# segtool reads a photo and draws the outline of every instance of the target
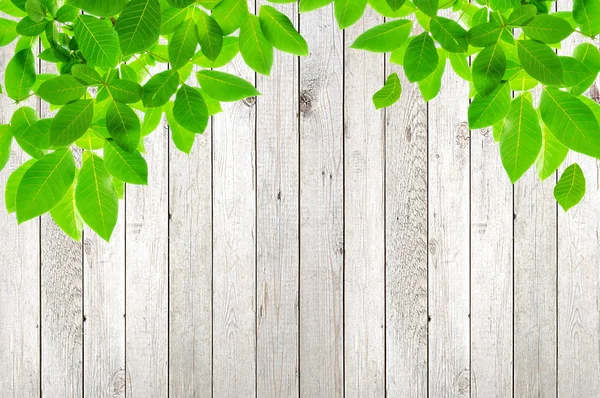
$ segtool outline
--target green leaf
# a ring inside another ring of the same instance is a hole
[[[74,35],[79,46],[79,49],[90,65],[109,68],[116,66],[119,56],[119,39],[115,30],[104,21],[88,15],[79,15],[75,23],[74,31]]]
[[[75,190],[73,186],[71,186],[64,197],[55,207],[50,210],[50,214],[55,223],[71,238],[77,241],[81,241],[84,224],[75,204]]]
[[[399,100],[401,93],[401,84],[397,74],[393,73],[387,78],[384,86],[378,91],[374,94],[372,99],[376,109],[379,109],[387,107],[393,104]]]
[[[108,242],[116,225],[118,216],[118,198],[111,178],[105,167],[104,162],[101,158],[92,153],[86,153],[81,170],[79,175],[75,193],[75,199],[77,208],[83,220],[101,237]]]
[[[573,52],[573,57],[586,65],[591,70],[596,73],[600,70],[600,53],[596,47],[589,43],[582,43],[575,48]],[[571,88],[570,92],[575,95],[579,95],[583,93],[595,82],[597,74],[594,74]]]
[[[213,61],[207,58],[201,51],[196,53],[192,59],[193,63],[204,68],[219,68],[224,66],[231,62],[239,52],[239,38],[235,36],[227,36],[223,38],[223,45],[221,50],[217,58]]]
[[[78,100],[62,107],[55,116],[50,127],[50,146],[57,147],[70,145],[85,133],[91,124],[93,118],[94,104],[94,100]]]
[[[29,160],[20,165],[8,178],[6,183],[5,192],[5,204],[8,214],[12,213],[16,211],[16,201],[17,189],[25,172],[38,160],[36,159],[29,159]]]
[[[580,167],[576,162],[565,169],[554,190],[554,196],[565,212],[579,203],[585,195],[586,189],[586,183],[584,175]]]
[[[542,149],[536,161],[536,167],[539,177],[542,181],[551,176],[563,162],[567,156],[568,152],[568,148],[558,141],[550,132],[546,126],[543,127],[543,138]]]
[[[33,122],[27,129],[22,132],[18,138],[19,141],[24,142],[33,147],[41,150],[45,150],[50,148],[50,143],[49,132],[52,119],[47,118]]]
[[[87,13],[102,17],[106,17],[113,16],[119,14],[125,5],[126,0],[68,0],[69,4],[73,5],[83,10]]]
[[[596,77],[597,73],[592,72],[592,70],[582,62],[572,57],[559,56],[563,68],[564,74],[563,78],[565,87],[572,87],[577,85],[588,79]]]
[[[427,102],[435,98],[439,92],[441,88],[443,74],[445,69],[447,55],[444,49],[438,49],[439,59],[438,65],[433,73],[424,79],[418,82],[420,92],[421,92],[423,99]]]
[[[134,184],[147,185],[148,179],[148,167],[146,162],[138,150],[131,153],[126,152],[111,140],[104,141],[104,157],[106,169],[111,175],[124,182]]]
[[[494,10],[505,10],[518,7],[521,3],[521,1],[519,0],[489,0],[489,6]]]
[[[223,0],[212,10],[212,16],[217,22],[221,28],[223,35],[229,35],[237,30],[242,24],[248,15],[248,5],[247,0]]]
[[[449,53],[448,58],[449,56],[450,63],[455,73],[460,77],[467,81],[472,81],[472,77],[467,57],[465,54],[453,53]]]
[[[562,63],[554,51],[550,47],[545,44],[530,40],[517,40],[518,56],[522,66],[529,75],[538,80],[543,84],[548,85],[561,85],[563,80],[563,74]]]
[[[39,22],[45,19],[46,15],[46,7],[44,3],[40,0],[27,0],[25,4],[25,9],[29,17],[35,22]]]
[[[172,69],[179,69],[187,64],[195,53],[198,42],[198,38],[195,23],[193,19],[188,19],[181,24],[174,32],[168,45],[168,50],[170,65]]]
[[[512,101],[509,113],[506,117],[500,141],[500,154],[503,165],[512,183],[514,183],[533,165],[540,152],[542,145],[542,133],[537,113],[530,100],[523,95],[520,95]]]
[[[223,35],[220,27],[215,20],[203,11],[200,11],[200,15],[196,23],[198,41],[200,42],[201,51],[209,60],[214,61],[216,60],[220,53],[223,45]]]
[[[173,114],[177,123],[187,130],[196,133],[203,133],[208,125],[208,111],[206,103],[198,90],[184,84],[177,93],[173,108]]]
[[[497,43],[503,30],[503,27],[491,22],[487,22],[475,26],[468,31],[466,35],[466,38],[469,44],[476,47],[485,47],[493,45]]]
[[[386,0],[387,3],[392,11],[396,11],[398,10],[404,5],[405,1],[406,0]]]
[[[158,107],[162,106],[168,102],[170,98],[176,91],[179,85],[179,75],[176,70],[167,70],[153,76],[143,87],[143,96],[142,101],[145,107]]]
[[[336,20],[340,29],[344,29],[350,27],[359,20],[364,13],[366,8],[367,0],[334,0],[334,12]]]
[[[437,0],[413,0],[414,5],[421,11],[426,15],[430,17],[436,17],[439,5]]]
[[[113,81],[108,85],[106,87],[110,96],[116,101],[127,103],[135,103],[141,100],[143,91],[142,87],[137,83],[133,81],[122,79],[118,79]]]
[[[39,22],[34,22],[30,17],[25,17],[17,24],[16,29],[17,33],[23,36],[30,36],[32,37],[40,35],[45,30],[48,23],[47,19]]]
[[[17,219],[19,224],[48,212],[61,201],[68,191],[75,178],[76,168],[73,156],[69,148],[64,148],[46,155],[35,162],[23,175],[17,189],[16,202],[16,207]]]
[[[160,5],[158,0],[132,0],[127,3],[116,24],[115,29],[118,35],[122,53],[126,56],[135,53],[139,53],[149,48],[157,42],[159,37],[161,26],[161,20]]]
[[[513,27],[519,27],[524,25],[531,21],[535,17],[537,13],[537,9],[534,5],[529,4],[523,5],[512,12],[509,17],[507,21],[507,25]]]
[[[328,5],[332,3],[334,1],[332,0],[300,0],[299,3],[299,9],[301,13],[310,12]]]
[[[193,146],[196,134],[189,131],[180,126],[175,119],[173,112],[173,103],[168,103],[166,110],[166,114],[167,120],[171,134],[172,139],[177,149],[187,154],[190,153]]]
[[[168,34],[173,33],[178,26],[186,19],[187,14],[189,10],[186,8],[181,9],[179,8],[168,8],[165,10],[163,10],[161,17],[161,23],[160,34],[164,35]]]
[[[6,165],[10,157],[11,151],[12,141],[13,135],[9,125],[0,125],[0,172]]]
[[[550,44],[557,43],[562,41],[573,33],[574,29],[565,19],[546,14],[540,14],[534,17],[527,25],[523,26],[523,31],[528,38]]]
[[[572,150],[583,153],[596,158],[600,158],[600,126],[597,119],[592,111],[585,103],[575,96],[569,93],[553,88],[545,87],[542,93],[540,104],[540,111],[542,119],[549,130],[560,142]]]
[[[80,12],[78,8],[68,4],[65,4],[58,9],[56,15],[56,20],[63,23],[70,22],[74,21],[76,19]]]
[[[87,84],[92,85],[102,84],[103,81],[99,73],[93,68],[87,65],[83,64],[79,64],[73,66],[71,70],[72,75],[77,79]]]
[[[194,0],[167,0],[168,3],[174,7],[179,8],[185,8],[190,5],[194,3]]]
[[[263,5],[260,8],[259,18],[261,27],[264,34],[273,47],[285,52],[301,56],[308,56],[308,45],[304,38],[297,32],[289,18],[271,6]]]
[[[16,32],[17,23],[8,19],[0,18],[0,47],[5,46],[13,41],[18,35],[17,30]]]
[[[37,92],[38,96],[48,103],[56,105],[63,105],[80,98],[87,92],[87,86],[79,82],[75,77],[68,75],[62,75],[45,81],[41,84]]]
[[[409,43],[404,56],[404,69],[407,79],[411,82],[416,82],[424,79],[432,73],[434,72],[438,64],[439,58],[433,39],[429,36],[427,32],[426,32],[414,37]]]
[[[455,53],[466,52],[468,49],[468,43],[466,37],[467,32],[458,23],[453,20],[441,17],[436,17],[431,20],[430,27],[433,38],[447,51]]]
[[[126,104],[114,101],[111,101],[107,108],[106,119],[106,126],[110,135],[121,148],[129,153],[133,153],[138,147],[141,137],[141,128],[139,118],[135,112]]]
[[[600,0],[573,0],[573,17],[583,33],[592,36],[596,36],[600,31]]]
[[[483,97],[490,95],[500,83],[506,70],[506,57],[502,48],[498,43],[484,48],[474,60],[472,66],[473,83],[478,93]]]
[[[410,2],[405,2],[399,9],[394,11],[389,5],[387,0],[368,0],[369,5],[382,16],[390,18],[401,18],[413,14],[416,10],[415,6]]]
[[[359,35],[350,48],[367,50],[373,52],[389,52],[398,48],[404,44],[409,37],[412,27],[412,21],[406,20],[394,20],[374,27]]]
[[[236,101],[250,97],[255,96],[260,94],[252,84],[236,76],[224,72],[208,70],[202,70],[197,73],[197,78],[199,83],[202,88],[210,97],[219,101],[230,102]]]
[[[470,129],[478,129],[491,126],[503,119],[509,112],[511,107],[510,88],[507,83],[501,83],[490,95],[483,97],[478,94],[475,96],[468,109],[468,119]]]
[[[6,94],[12,99],[18,102],[22,101],[29,96],[30,91],[36,80],[35,66],[34,61],[34,56],[31,49],[27,48],[16,53],[6,66],[5,75],[5,86]]]
[[[262,31],[259,18],[253,15],[249,15],[244,21],[240,29],[239,41],[240,51],[243,58],[247,65],[257,72],[269,76],[273,61],[273,48]]]
[[[153,108],[146,109],[143,120],[141,128],[141,136],[144,137],[151,133],[157,128],[161,121],[163,111],[162,107],[157,107]]]

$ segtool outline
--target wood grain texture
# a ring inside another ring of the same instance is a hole
[[[169,312],[169,392],[172,397],[210,397],[212,388],[212,197],[212,128],[210,122],[204,134],[196,136],[195,144],[190,155],[181,152],[170,142],[169,171]],[[193,73],[187,84],[194,85],[196,79]]]
[[[428,114],[428,162],[429,167],[428,184],[428,291],[430,322],[429,327],[429,392],[431,396],[449,396],[458,397],[469,396],[471,387],[469,346],[470,342],[469,318],[470,314],[469,277],[470,255],[469,250],[470,174],[470,135],[467,122],[469,84],[455,74],[447,61],[440,94],[429,103]]]
[[[344,204],[345,256],[344,286],[345,362],[345,397],[385,397],[385,205],[384,201],[385,185],[385,140],[384,111],[376,111],[371,99],[373,94],[382,87],[384,80],[384,55],[358,50],[346,49],[344,60],[344,112],[345,140],[344,144],[345,198]],[[383,22],[383,18],[369,8],[360,21],[345,31],[345,43],[350,44],[364,31]]]
[[[126,292],[125,296],[126,318],[125,340],[126,348],[126,397],[167,397],[168,385],[168,274],[168,231],[169,159],[168,155],[169,141],[168,128],[164,119],[156,130],[144,139],[146,153],[145,158],[148,164],[148,186],[127,185],[125,201],[126,239]],[[164,64],[150,70],[153,74],[158,73],[165,69]]]
[[[343,363],[343,271],[344,249],[343,223],[344,219],[343,186],[344,171],[343,147],[343,35],[337,27],[332,7],[326,7],[313,12],[307,18],[301,15],[300,30],[309,44],[310,56],[300,60],[300,242],[300,394],[304,397],[342,397],[344,384]]]
[[[257,129],[256,134],[257,166],[257,312],[257,397],[297,397],[299,393],[299,319],[298,315],[299,249],[299,150],[298,128],[299,118],[298,71],[299,61],[297,56],[277,52],[270,77],[257,76],[257,86],[262,95],[257,98]],[[297,25],[297,4],[275,6]],[[259,4],[268,4],[265,0]]]
[[[13,150],[8,163],[0,173],[0,270],[0,359],[0,391],[3,396],[12,397],[36,397],[40,395],[40,232],[39,217],[18,226],[14,213],[7,214],[4,198],[4,191],[7,179],[13,171],[31,157],[20,150],[13,139],[12,146]],[[3,94],[0,98],[0,124],[9,124],[12,113],[20,106]],[[0,53],[0,65],[6,65],[14,54],[14,44],[3,47]],[[36,100],[30,99],[22,105],[36,107]],[[4,82],[5,68],[0,68],[0,82]]]
[[[256,201],[256,97],[223,105],[223,113],[214,117],[213,138],[213,193],[214,197],[213,236],[213,397],[253,397],[256,393]],[[239,56],[223,70],[243,78],[254,84],[256,75]]]
[[[389,63],[385,64],[387,75],[397,72],[403,86],[400,101],[385,110],[385,152],[386,256],[386,376],[388,396],[421,397],[427,396],[428,314],[427,216],[428,212],[427,185],[428,162],[427,107],[416,84],[408,83],[400,66]]]

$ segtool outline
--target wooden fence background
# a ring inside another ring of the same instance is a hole
[[[588,190],[584,202],[565,215],[552,198],[554,178],[540,184],[533,170],[512,187],[502,168],[490,130],[467,130],[468,86],[447,67],[440,96],[426,105],[415,87],[403,80],[402,101],[385,111],[374,111],[370,96],[383,85],[386,75],[401,69],[385,61],[385,56],[347,49],[354,37],[383,20],[370,9],[360,23],[344,32],[337,31],[331,6],[299,17],[294,3],[277,7],[293,17],[312,49],[306,59],[278,53],[271,77],[256,76],[238,61],[226,69],[256,83],[263,96],[227,105],[197,142],[189,158],[175,150],[165,124],[147,139],[150,186],[128,186],[112,242],[108,245],[86,229],[82,244],[65,237],[46,216],[17,227],[14,217],[0,211],[0,395],[4,397],[301,397],[457,397],[600,397],[600,163],[572,154],[568,161],[579,161],[586,175]],[[6,124],[16,106],[2,96],[0,120]],[[0,177],[0,187],[25,156],[17,153]],[[10,47],[0,53],[3,66],[13,54]],[[560,50],[568,54],[577,43],[574,39]],[[28,103],[47,113],[34,99]],[[571,9],[567,0],[558,6]]]

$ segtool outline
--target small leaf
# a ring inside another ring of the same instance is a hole
[[[215,20],[203,11],[200,11],[200,16],[196,22],[197,34],[198,40],[200,44],[202,53],[211,61],[215,61],[221,51],[223,44],[223,35],[220,27]],[[265,7],[263,6],[261,10]]]
[[[429,36],[427,32],[425,32],[417,36],[416,36],[410,41],[405,53],[404,60],[404,70],[407,78],[410,82],[414,82],[422,80],[434,72],[438,64],[439,58],[433,39]]]
[[[106,17],[113,16],[119,14],[125,5],[126,0],[70,0],[69,3],[81,9],[90,14],[102,17]]]
[[[75,190],[73,186],[71,186],[64,197],[55,207],[50,210],[50,214],[55,223],[60,227],[63,232],[76,241],[81,241],[84,224],[75,204]]]
[[[597,73],[592,72],[590,68],[582,62],[572,57],[559,56],[560,61],[561,61],[564,73],[563,78],[565,87],[572,87],[577,85],[588,79],[596,77]]]
[[[494,10],[505,10],[518,7],[521,3],[521,1],[519,0],[489,0],[489,6]]]
[[[17,189],[16,202],[16,211],[19,224],[48,212],[61,201],[66,194],[75,179],[76,168],[73,156],[69,148],[64,148],[44,156],[31,165],[22,177]]]
[[[62,75],[45,81],[41,84],[37,92],[38,96],[48,103],[56,105],[63,105],[80,98],[87,92],[87,86],[79,82],[75,77],[67,75]]]
[[[168,102],[170,98],[176,91],[179,84],[179,75],[176,70],[167,70],[153,76],[143,87],[143,96],[142,100],[145,107],[158,107],[162,106]]]
[[[447,18],[439,17],[431,19],[430,27],[433,38],[447,51],[455,53],[466,52],[468,49],[468,43],[466,37],[466,31],[455,21]]]
[[[478,93],[483,97],[490,95],[500,83],[506,70],[506,57],[499,43],[484,48],[474,60],[472,66],[473,83]]]
[[[115,30],[104,21],[88,15],[79,15],[75,23],[74,31],[74,35],[79,46],[79,49],[88,62],[94,66],[110,68],[116,65],[119,55],[119,39]]]
[[[5,46],[13,41],[18,35],[17,30],[16,32],[17,23],[8,19],[0,18],[0,47]]]
[[[12,140],[13,136],[9,125],[0,125],[0,172],[5,167],[8,162],[11,152]]]
[[[537,13],[537,9],[534,5],[530,4],[526,4],[518,8],[511,13],[507,21],[507,25],[513,27],[519,27],[524,25],[531,21],[535,17]]]
[[[184,84],[177,93],[173,108],[173,114],[179,125],[194,133],[200,133],[204,132],[208,124],[208,111],[206,103],[200,93],[195,89]]]
[[[19,141],[24,142],[33,147],[41,150],[45,150],[50,148],[50,141],[49,132],[52,119],[47,118],[33,122],[26,130],[21,133],[19,137],[14,137],[19,139]]]
[[[111,178],[104,165],[104,160],[93,153],[86,153],[81,170],[79,175],[75,193],[75,199],[77,208],[83,219],[97,234],[105,240],[109,241],[117,222],[118,214],[118,198]]]
[[[188,12],[187,8],[168,8],[163,11],[161,18],[161,23],[160,34],[165,35],[169,34],[174,32],[177,27],[182,24],[185,19]]]
[[[269,76],[273,61],[273,48],[262,31],[259,18],[250,14],[244,21],[240,29],[239,44],[242,56],[247,65],[257,72]]]
[[[497,43],[503,31],[503,27],[491,22],[487,22],[475,26],[470,29],[466,34],[466,38],[469,44],[476,47],[485,47],[493,45]]]
[[[58,9],[55,17],[57,21],[64,23],[68,22],[72,22],[76,19],[80,12],[78,8],[73,6],[69,4],[65,4]]]
[[[436,17],[439,5],[439,1],[437,0],[414,0],[413,2],[416,7],[426,15],[433,18]]]
[[[580,167],[576,162],[565,169],[554,189],[554,196],[565,212],[579,203],[585,195],[586,189],[586,184],[585,177]]]
[[[132,153],[126,152],[111,140],[104,141],[104,157],[106,169],[110,174],[118,179],[127,183],[136,184],[147,185],[148,175],[148,167],[145,160],[137,150]]]
[[[239,52],[239,38],[235,36],[228,36],[223,38],[223,45],[221,50],[219,54],[216,59],[212,61],[205,56],[201,51],[196,53],[192,59],[193,63],[204,68],[219,68],[224,66],[231,62]]]
[[[546,14],[539,14],[532,20],[522,28],[524,33],[529,38],[540,41],[544,43],[559,43],[565,39],[573,33],[574,29],[564,18],[562,18]]]
[[[392,11],[396,11],[398,10],[404,5],[405,1],[406,0],[386,0],[387,3]]]
[[[517,40],[518,56],[522,66],[529,75],[538,80],[543,84],[548,85],[558,85],[562,84],[563,78],[563,71],[561,61],[553,50],[545,44],[530,40]]]
[[[373,52],[389,52],[395,50],[404,44],[408,38],[412,28],[412,21],[406,20],[394,20],[374,27],[359,35],[350,48],[367,50]]]
[[[166,110],[166,114],[167,120],[171,134],[172,139],[177,149],[187,154],[190,153],[193,146],[196,134],[189,131],[180,126],[175,119],[173,113],[173,103],[168,103]]]
[[[170,65],[172,69],[179,69],[188,63],[196,51],[196,48],[198,44],[198,38],[196,29],[196,25],[193,19],[188,19],[181,24],[174,32],[168,45],[168,50]]]
[[[549,131],[545,125],[543,131],[543,140],[542,149],[536,161],[536,167],[539,177],[542,181],[551,176],[563,162],[567,156],[568,152],[568,148],[558,141]]]
[[[299,9],[301,13],[312,11],[321,8],[330,4],[334,1],[332,0],[300,0],[299,3]]]
[[[573,0],[573,17],[579,26],[582,32],[590,36],[596,36],[600,31],[600,1],[596,0]]]
[[[102,84],[103,81],[99,73],[93,68],[87,65],[83,64],[73,65],[71,71],[72,75],[77,79],[87,84],[92,85]]]
[[[250,97],[255,96],[260,94],[252,84],[236,76],[224,72],[208,70],[203,70],[197,73],[197,79],[203,90],[211,97],[219,101],[230,102],[236,101]]]
[[[349,27],[356,23],[364,13],[367,5],[367,0],[334,0],[334,12],[336,20],[340,29],[344,29]]]
[[[433,73],[424,79],[418,82],[420,92],[424,100],[427,102],[435,98],[438,94],[441,88],[443,75],[445,68],[447,55],[444,49],[438,49],[439,59],[438,65]]]
[[[269,42],[276,48],[282,51],[301,56],[308,56],[308,45],[305,40],[296,30],[288,17],[271,6],[265,5],[261,5],[259,17],[262,30]]]
[[[46,7],[44,3],[40,0],[27,0],[25,3],[25,9],[29,17],[35,22],[39,22],[45,19],[46,15]]]
[[[127,55],[135,53],[139,53],[147,49],[157,42],[160,34],[161,22],[160,5],[158,0],[131,0],[126,4],[117,21],[115,28],[119,38],[120,46],[123,55]]]
[[[31,49],[27,48],[16,53],[6,66],[5,75],[5,86],[6,94],[12,99],[19,102],[28,97],[32,87],[36,81],[36,77],[34,61],[34,56]]]
[[[237,30],[242,24],[248,15],[248,5],[247,0],[222,0],[213,10],[211,15],[218,23],[224,35],[229,35]]]
[[[111,101],[107,108],[106,117],[106,126],[110,135],[119,146],[128,153],[133,153],[138,147],[141,137],[141,128],[139,118],[135,112],[126,104],[114,101]]]
[[[141,100],[143,91],[142,87],[138,83],[128,80],[122,79],[118,79],[113,81],[108,85],[106,87],[110,96],[116,101],[127,103],[135,103]]]
[[[7,180],[5,190],[5,204],[8,214],[12,213],[16,211],[16,201],[17,189],[25,172],[38,160],[36,159],[29,159],[29,160],[20,165],[16,170],[11,173]]]
[[[62,107],[54,117],[50,126],[50,146],[57,147],[70,145],[74,142],[86,132],[91,123],[93,118],[94,100],[78,100]]]
[[[397,74],[393,73],[394,74],[389,75],[382,89],[381,89],[373,95],[373,99],[372,99],[376,109],[379,109],[390,106],[399,100],[401,93],[401,84]]]
[[[167,0],[168,3],[174,7],[179,8],[185,8],[190,5],[194,3],[194,0]]]
[[[511,105],[510,88],[507,83],[501,83],[490,95],[483,97],[477,94],[474,98],[468,109],[468,119],[470,129],[477,129],[491,126],[503,119],[509,113]]]

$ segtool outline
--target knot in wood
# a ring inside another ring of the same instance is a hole
[[[243,100],[243,102],[246,106],[251,107],[253,107],[255,105],[256,101],[256,97],[254,95],[253,97],[249,97]]]
[[[303,113],[307,113],[311,111],[313,98],[312,97],[308,91],[305,90],[301,92],[300,97],[300,112]]]

